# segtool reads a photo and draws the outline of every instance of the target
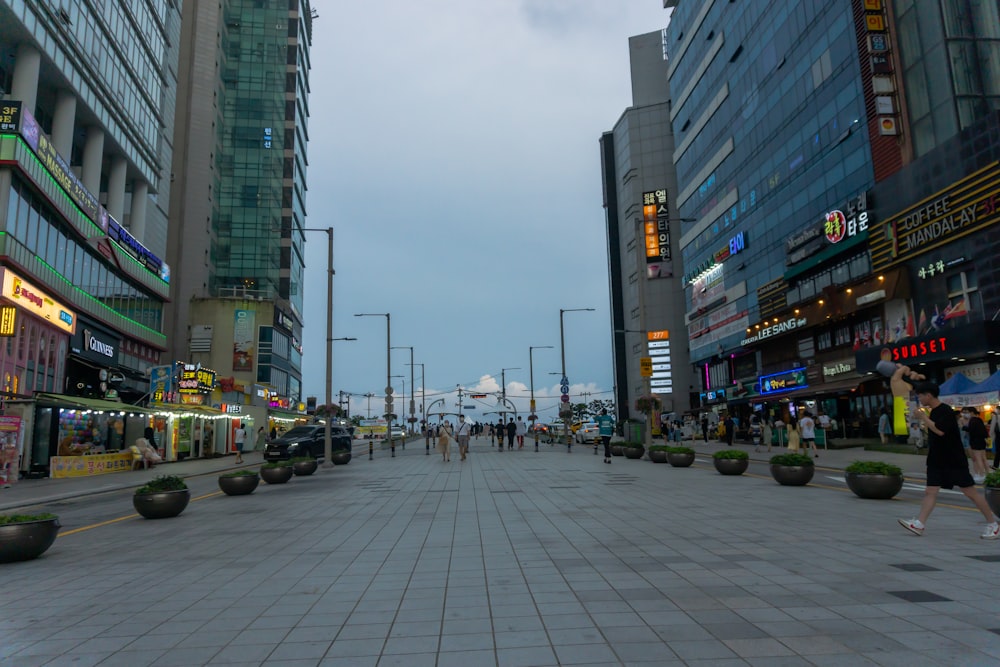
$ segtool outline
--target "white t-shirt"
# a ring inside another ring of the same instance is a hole
[[[830,417],[824,414],[817,417],[818,421],[821,428],[826,429],[830,428]]]
[[[527,426],[523,420],[516,421],[516,435],[521,436],[526,435],[527,431]]]
[[[246,430],[239,426],[234,432],[234,439],[235,443],[244,443],[246,438]]]
[[[456,425],[454,432],[455,436],[468,436],[470,433],[471,426],[469,422],[461,421]]]
[[[801,438],[804,440],[815,439],[815,423],[811,417],[804,417],[799,421],[799,425],[801,432]]]

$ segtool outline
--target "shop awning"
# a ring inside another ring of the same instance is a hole
[[[273,408],[268,408],[268,416],[283,419],[310,419],[313,415]]]
[[[37,403],[46,406],[98,411],[131,412],[140,412],[148,414],[155,413],[156,409],[143,406],[138,406],[116,401],[38,392],[34,396]]]

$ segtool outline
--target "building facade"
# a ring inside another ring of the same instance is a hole
[[[194,0],[185,3],[181,48],[171,229],[168,254],[176,263],[173,303],[167,315],[173,357],[212,368],[239,388],[232,400],[261,411],[297,406],[301,399],[301,357],[308,123],[308,96],[313,13],[308,0],[283,4],[233,0],[222,3]]]
[[[669,121],[669,92],[665,85],[667,67],[663,52],[663,33],[659,31],[633,37],[629,41],[633,102],[611,130],[601,137],[602,182],[607,232],[617,420],[643,417],[636,407],[638,398],[654,395],[662,401],[662,413],[682,413],[690,408],[690,364],[687,356],[683,292],[677,242],[680,226],[676,209],[677,177],[670,160],[674,147]]]
[[[176,79],[175,72],[180,30],[180,8],[172,3],[109,1],[97,5],[76,0],[56,4],[6,0],[0,3],[0,207],[3,328],[4,343],[0,347],[0,390],[7,401],[5,416],[17,420],[22,469],[47,467],[59,444],[86,440],[92,446],[116,449],[143,430],[146,420],[134,414],[113,420],[106,415],[93,415],[84,430],[78,429],[83,403],[108,399],[136,402],[148,391],[147,371],[160,362],[166,346],[162,315],[169,292],[170,269],[165,259]]]

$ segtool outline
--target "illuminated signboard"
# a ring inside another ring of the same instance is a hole
[[[820,224],[812,224],[786,240],[786,265],[791,266],[819,252],[831,244],[836,244],[850,237],[867,235],[870,221],[868,195],[867,191],[846,201],[838,208],[825,213]]]
[[[768,395],[792,390],[802,388],[807,386],[805,368],[799,368],[793,370],[759,377],[759,393],[762,395]]]
[[[0,306],[0,336],[5,337],[15,336],[16,330],[16,306]]]
[[[75,333],[76,317],[75,312],[70,310],[61,303],[53,299],[8,269],[0,269],[2,273],[2,286],[0,292],[4,298],[8,299],[32,314],[71,334]]]
[[[641,368],[642,377],[649,377],[651,386],[663,392],[672,392],[672,378],[669,330],[656,330],[647,332],[647,357],[642,358],[649,360],[650,374],[646,376]]]
[[[17,132],[20,126],[20,122],[22,105],[21,101],[4,101],[0,106],[0,132]]]
[[[892,216],[878,226],[880,233],[874,233],[870,241],[873,271],[879,271],[953,241],[980,229],[1000,223],[1000,162],[993,163],[912,206]]]
[[[673,273],[672,258],[670,246],[670,239],[668,197],[666,189],[660,189],[650,192],[644,192],[642,196],[646,262],[647,266],[647,278],[657,278],[672,277]]]
[[[178,385],[179,392],[183,394],[211,392],[214,389],[216,381],[216,371],[204,368],[199,364],[181,364],[180,377]]]

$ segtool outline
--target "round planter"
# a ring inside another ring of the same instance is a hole
[[[660,450],[651,450],[649,453],[650,460],[656,463],[666,463],[668,460],[668,453],[664,451]]]
[[[133,496],[133,506],[140,515],[147,519],[171,518],[179,515],[186,507],[190,499],[190,492],[187,488],[182,490],[162,492]]]
[[[747,470],[749,463],[749,459],[731,459],[713,458],[713,462],[716,469],[720,474],[727,475],[740,475]]]
[[[626,458],[631,459],[640,459],[643,455],[645,451],[644,448],[638,447],[623,447],[623,453]]]
[[[347,450],[338,450],[333,452],[332,451],[331,460],[334,465],[346,465],[352,460],[352,453]]]
[[[293,475],[293,470],[291,466],[279,466],[281,467],[267,468],[262,467],[259,472],[260,478],[268,484],[280,484],[288,482]]]
[[[1000,514],[1000,487],[984,487],[984,494],[987,501],[994,514]]]
[[[227,495],[233,496],[240,495],[249,495],[255,490],[259,483],[260,479],[258,475],[242,475],[238,476],[219,476],[218,481],[220,489]]]
[[[903,475],[864,474],[858,473],[845,473],[845,479],[849,488],[859,497],[869,499],[889,499],[898,494],[902,487],[903,481]]]
[[[314,459],[309,459],[311,460],[294,462],[292,466],[294,475],[299,476],[307,476],[312,474],[318,469],[318,462]]]
[[[793,486],[802,486],[808,484],[814,476],[815,470],[815,466],[811,465],[797,466],[788,466],[771,464],[770,469],[772,476],[780,485]]]
[[[692,465],[695,460],[695,453],[667,453],[667,462],[674,467],[688,467]]]
[[[30,560],[36,558],[47,550],[53,543],[61,526],[57,518],[34,521],[0,526],[0,563],[5,563]]]
[[[620,445],[611,445],[611,451],[613,456],[623,456],[623,447]]]

